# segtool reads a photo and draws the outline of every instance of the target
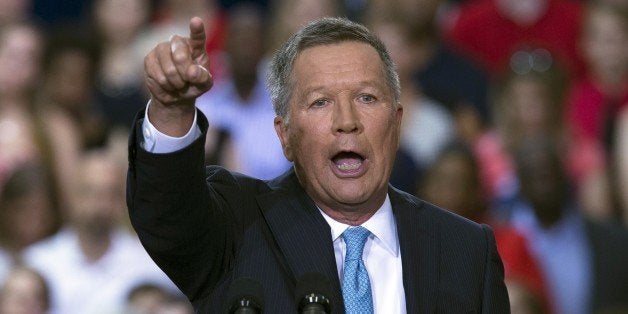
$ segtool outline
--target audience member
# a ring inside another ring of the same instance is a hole
[[[570,92],[567,116],[567,120],[572,140],[571,167],[578,180],[578,186],[587,204],[585,208],[588,214],[599,219],[615,219],[619,214],[619,196],[616,187],[621,182],[615,182],[614,160],[611,160],[614,131],[618,114],[628,103],[628,30],[628,9],[600,1],[592,1],[588,4],[585,16],[581,44],[587,66],[586,76],[575,82]]]
[[[145,87],[141,82],[143,59],[148,45],[152,44],[151,40],[158,40],[158,36],[162,35],[155,23],[154,10],[156,6],[166,6],[165,2],[146,0],[132,0],[128,1],[110,0],[95,0],[90,10],[91,24],[90,30],[99,53],[96,59],[92,59],[95,67],[92,71],[93,84],[91,91],[94,95],[93,102],[102,116],[107,145],[122,160],[126,160],[126,143],[133,118],[139,109],[138,104],[145,103],[148,99]]]
[[[4,27],[11,24],[22,22],[29,19],[30,15],[30,10],[33,0],[4,0],[0,2],[0,28]]]
[[[74,167],[82,151],[92,148],[104,146],[107,141],[107,129],[103,115],[95,106],[93,98],[94,75],[99,57],[99,49],[90,39],[78,34],[76,30],[61,27],[48,33],[48,39],[44,55],[42,79],[35,104],[34,117],[48,145],[47,149],[50,156],[50,166],[54,173],[58,189],[60,206],[64,208],[69,206],[70,187],[76,176]]]
[[[461,142],[452,142],[443,149],[421,179],[416,194],[427,201],[474,221],[491,225],[495,234],[496,244],[504,265],[506,286],[508,287],[512,313],[550,313],[550,302],[546,290],[546,283],[536,260],[529,251],[528,244],[523,235],[507,223],[499,221],[489,214],[487,196],[480,182],[479,166],[471,147]]]
[[[412,193],[416,190],[416,181],[417,173],[428,167],[434,160],[439,150],[454,137],[454,129],[453,118],[443,105],[425,96],[420,88],[414,80],[414,75],[417,64],[421,62],[420,57],[420,46],[417,42],[422,35],[413,32],[412,26],[399,21],[393,17],[371,22],[370,29],[382,39],[397,67],[400,82],[403,87],[400,100],[404,107],[404,118],[402,122],[401,141],[401,152],[409,155],[417,171],[411,171],[412,165],[404,164],[399,162],[400,156],[397,156],[396,168],[403,167],[400,171],[394,170],[390,181],[393,185],[407,192]],[[399,178],[406,175],[409,179]]]
[[[390,14],[411,27],[414,39],[416,60],[414,72],[416,82],[426,96],[439,102],[447,107],[454,117],[457,136],[471,142],[475,140],[485,127],[489,125],[491,119],[487,101],[487,95],[489,83],[487,73],[466,56],[450,48],[449,44],[441,40],[442,24],[440,20],[445,6],[442,0],[427,0],[417,1],[396,0],[390,1],[370,2],[365,13],[365,19],[376,19],[383,14]]]
[[[621,308],[628,311],[628,251],[628,231],[615,225],[597,223],[586,218],[579,209],[580,205],[574,195],[565,169],[560,147],[548,137],[533,137],[523,140],[518,144],[514,154],[517,172],[521,186],[521,202],[514,212],[511,222],[528,239],[532,253],[536,257],[547,280],[550,295],[553,301],[556,313],[563,314],[593,313],[611,308]]]
[[[48,282],[51,289],[51,313],[117,313],[124,308],[127,295],[132,287],[144,282],[153,282],[173,288],[172,284],[158,268],[145,252],[136,237],[120,225],[124,210],[124,171],[121,164],[116,163],[106,152],[100,150],[87,152],[77,165],[78,175],[75,190],[73,206],[67,210],[68,224],[53,237],[35,244],[27,249],[24,255],[25,262],[41,273]]]
[[[274,114],[268,89],[265,82],[267,64],[263,60],[265,53],[263,44],[265,19],[259,7],[249,4],[232,8],[227,29],[226,49],[228,60],[228,79],[216,83],[213,89],[200,97],[196,105],[209,119],[210,126],[216,130],[226,130],[233,148],[233,155],[222,158],[223,165],[233,170],[261,178],[270,179],[284,172],[291,165],[284,156],[273,124]]]
[[[0,27],[0,135],[0,184],[11,169],[21,163],[38,159],[40,152],[40,136],[33,120],[33,96],[38,84],[40,73],[40,63],[43,46],[43,38],[38,28],[31,24],[25,23],[20,23]]]
[[[605,141],[605,128],[620,109],[628,103],[628,48],[626,44],[628,40],[628,12],[620,7],[593,1],[588,5],[585,17],[581,44],[587,64],[587,76],[576,82],[570,92],[568,120],[575,137],[582,137],[599,141]]]
[[[268,37],[266,51],[272,54],[296,31],[306,24],[322,17],[329,16],[339,16],[343,15],[342,6],[339,1],[331,0],[277,0],[272,3],[267,36]]]
[[[128,314],[152,314],[156,313],[162,304],[165,303],[169,296],[169,292],[162,287],[161,286],[149,283],[143,283],[145,284],[140,284],[132,289],[127,296],[127,304],[126,306]]]
[[[494,80],[492,90],[492,101],[494,122],[491,128],[486,129],[482,135],[474,144],[474,150],[479,162],[482,182],[496,210],[500,210],[500,203],[507,203],[516,195],[518,186],[511,155],[512,150],[522,138],[533,136],[547,136],[563,141],[564,133],[563,113],[566,84],[565,73],[555,64],[544,71],[536,71],[532,70],[518,73],[513,70]]]
[[[87,37],[80,35],[75,29],[68,27],[61,27],[47,32],[47,40],[44,52],[42,66],[42,82],[38,89],[38,100],[36,109],[40,110],[39,114],[44,116],[55,115],[65,116],[67,120],[62,122],[72,125],[71,131],[75,136],[80,135],[78,142],[80,147],[86,149],[101,146],[105,142],[102,119],[96,111],[93,105],[92,93],[94,77],[93,73],[96,71],[100,53],[98,46]]]
[[[40,112],[38,95],[42,88],[42,75],[46,78],[48,73],[42,70],[43,65],[42,61],[45,49],[44,36],[38,27],[27,22],[4,26],[0,28],[0,135],[0,186],[13,169],[25,163],[40,163],[43,167],[53,170],[52,185],[58,186],[71,176],[71,171],[61,171],[60,162],[66,155],[56,156],[57,150],[64,152],[70,151],[67,146],[62,144],[76,135],[64,132],[51,131],[48,127],[55,124],[59,125],[56,113]],[[65,199],[63,194],[59,196],[60,203]],[[70,69],[74,67],[65,67]]]
[[[143,73],[142,67],[144,54],[139,41],[140,36],[146,31],[151,13],[151,5],[149,0],[96,0],[93,5],[93,22],[95,26],[95,32],[102,50],[100,62],[97,69],[91,70],[96,73],[95,82],[95,102],[105,116],[107,124],[110,129],[120,129],[128,132],[136,113],[143,103],[147,102],[148,98],[141,80]]]
[[[550,53],[552,59],[559,63],[574,75],[580,75],[583,67],[582,60],[577,48],[577,42],[580,31],[582,11],[582,2],[573,0],[490,0],[486,1],[470,1],[462,5],[451,28],[446,33],[447,40],[482,64],[491,74],[495,75],[505,68],[514,53],[521,50],[532,52],[537,49],[543,49]]]
[[[8,278],[4,284],[0,286],[0,313],[7,314],[45,314],[49,313],[50,303],[50,292],[48,284],[40,274],[34,270],[23,266],[17,266],[11,272]]]
[[[57,231],[62,221],[56,202],[56,194],[49,171],[39,164],[31,163],[21,165],[13,170],[8,179],[0,190],[0,286],[13,266],[21,261],[23,251],[30,245],[51,235]]]
[[[129,293],[127,301],[127,314],[190,314],[194,313],[193,309],[189,301],[181,294],[174,294],[161,286],[148,283],[150,284],[141,284],[136,287]]]
[[[92,2],[92,0],[26,0],[25,2],[33,3],[29,7],[30,11],[39,24],[47,28],[53,28],[59,25],[69,23],[82,23],[90,18],[85,14]],[[17,1],[23,1],[21,0],[10,0],[10,2]]]

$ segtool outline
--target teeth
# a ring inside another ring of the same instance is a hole
[[[345,171],[350,170],[355,170],[359,168],[360,167],[360,163],[343,163],[336,166],[341,170]]]

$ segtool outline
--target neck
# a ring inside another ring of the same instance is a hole
[[[256,80],[254,74],[249,76],[238,76],[234,77],[234,84],[239,97],[243,100],[248,102],[255,86]]]
[[[337,221],[341,223],[353,226],[357,226],[362,224],[370,219],[374,214],[376,210],[368,212],[353,212],[337,211],[329,209],[322,209],[328,216]]]
[[[562,206],[559,207],[547,208],[539,208],[536,213],[537,214],[537,218],[539,222],[543,228],[550,228],[556,224],[560,221],[563,215]]]
[[[31,243],[26,242],[16,239],[14,240],[9,240],[4,243],[3,248],[6,249],[10,256],[11,256],[15,259],[20,259],[25,248],[27,248]]]
[[[361,204],[344,204],[338,203],[333,206],[329,206],[319,203],[316,204],[321,210],[331,218],[341,223],[353,226],[357,226],[362,224],[369,220],[383,205],[386,198],[385,192],[384,194]]]
[[[101,233],[103,232],[98,233],[94,232],[84,231],[83,232],[79,231],[79,245],[82,252],[86,259],[91,263],[97,262],[99,260],[104,256],[109,249],[111,244],[111,235],[109,232]]]

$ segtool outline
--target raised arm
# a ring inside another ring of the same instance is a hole
[[[204,135],[194,139],[192,143],[172,152],[155,153],[141,145],[147,133],[142,116],[138,116],[129,144],[129,170],[127,180],[127,203],[132,224],[146,250],[156,263],[191,300],[198,300],[208,295],[222,274],[228,249],[225,238],[225,213],[221,210],[228,206],[220,198],[211,193],[207,185],[203,154]],[[190,37],[172,36],[169,41],[160,43],[145,57],[145,79],[151,94],[151,102],[148,108],[148,117],[153,127],[162,133],[174,137],[185,135],[192,127],[195,115],[195,99],[212,87],[211,76],[206,67],[208,59],[204,49],[205,36],[203,22],[198,18],[193,18],[190,23]],[[202,134],[207,127],[207,121],[199,115],[198,124]]]
[[[205,48],[205,41],[206,37],[203,22],[199,17],[191,18],[189,38],[176,35],[172,36],[169,41],[159,43],[145,58],[145,80],[151,95],[151,103],[148,114],[149,120],[162,133],[175,137],[179,137],[185,135],[191,127],[194,119],[195,109],[195,99],[211,88],[213,83],[211,75],[207,69],[208,57]]]

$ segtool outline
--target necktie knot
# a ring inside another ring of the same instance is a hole
[[[369,235],[371,234],[369,230],[361,226],[351,227],[345,230],[342,234],[344,240],[346,245],[346,251],[347,251],[345,259],[350,260],[361,259],[362,257],[364,246]]]

